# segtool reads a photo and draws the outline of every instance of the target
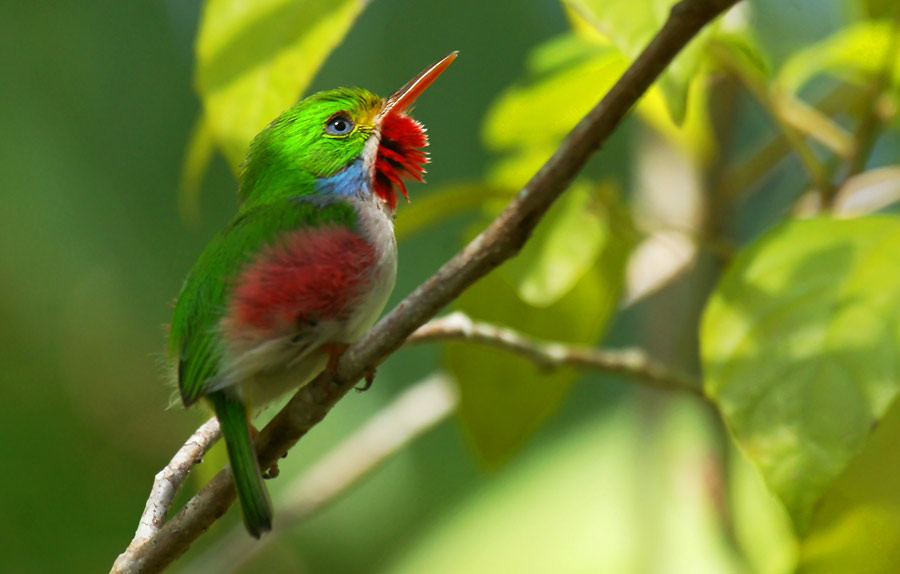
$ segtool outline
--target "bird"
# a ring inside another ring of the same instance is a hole
[[[213,409],[221,428],[246,529],[255,539],[271,529],[273,511],[254,447],[252,418],[263,406],[288,391],[306,384],[326,369],[334,370],[340,355],[372,326],[384,308],[395,282],[398,256],[392,222],[400,194],[408,201],[405,179],[423,181],[427,141],[424,126],[408,115],[412,104],[457,57],[454,51],[420,73],[390,97],[383,98],[360,88],[342,88],[314,93],[281,114],[253,139],[239,174],[237,215],[207,244],[186,278],[176,301],[169,334],[169,352],[175,364],[181,400],[186,408],[203,399]]]

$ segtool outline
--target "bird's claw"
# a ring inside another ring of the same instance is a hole
[[[267,469],[262,473],[263,479],[271,479],[275,478],[280,474],[280,470],[276,461]]]
[[[357,392],[365,392],[371,387],[376,375],[376,369],[373,369],[366,374],[363,385],[354,387]]]

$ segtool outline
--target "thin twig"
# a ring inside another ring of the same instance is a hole
[[[716,184],[716,197],[722,197],[722,203],[734,200],[775,167],[792,149],[784,133],[779,132],[769,141],[762,145],[738,165],[727,169]],[[861,90],[852,84],[839,84],[814,103],[815,107],[829,117],[836,115],[856,106],[862,97]]]
[[[738,79],[769,113],[772,119],[784,135],[786,141],[798,155],[813,185],[823,198],[831,194],[834,186],[825,166],[816,156],[813,150],[806,141],[803,133],[791,122],[786,118],[785,96],[773,93],[762,74],[743,66],[739,65],[727,51],[713,46],[713,53],[728,72]],[[823,116],[816,116],[822,121],[831,121]]]
[[[271,533],[258,541],[248,537],[242,525],[236,526],[185,570],[196,574],[233,572],[261,550],[277,540],[292,528],[324,508],[350,489],[417,438],[446,419],[456,409],[457,397],[455,385],[446,374],[436,373],[412,386],[331,451],[288,486],[287,494],[275,503],[278,509]]]
[[[483,322],[476,322],[463,313],[455,312],[435,319],[413,332],[408,341],[411,345],[429,342],[459,340],[490,346],[520,355],[541,367],[550,369],[567,366],[622,376],[657,388],[691,393],[705,400],[709,400],[703,393],[699,380],[684,373],[676,371],[656,362],[640,349],[598,349],[593,347],[536,340],[511,329]]]
[[[158,532],[164,523],[170,507],[178,491],[191,469],[199,462],[221,435],[218,419],[212,417],[199,427],[176,453],[167,466],[155,475],[151,491],[134,537],[126,550],[116,560],[113,570],[133,560],[135,551]]]
[[[332,407],[364,376],[399,347],[415,329],[424,323],[476,281],[519,251],[540,219],[582,168],[588,159],[615,130],[632,107],[685,45],[708,23],[739,0],[683,0],[674,6],[662,29],[600,102],[571,132],[554,154],[493,222],[460,252],[376,324],[363,338],[348,349],[338,362],[336,377],[323,374],[297,392],[289,402],[257,436],[256,447],[262,468],[267,468],[283,456],[307,432],[325,417]],[[116,573],[159,572],[182,554],[234,502],[235,492],[230,471],[226,468],[218,474],[151,538],[133,553],[130,560],[117,565]]]

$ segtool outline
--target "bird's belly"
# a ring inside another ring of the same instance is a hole
[[[307,384],[327,367],[328,356],[325,352],[317,351],[304,357],[288,368],[282,368],[259,371],[246,379],[238,385],[239,392],[244,401],[249,405],[252,411],[258,410],[291,390],[301,387]]]

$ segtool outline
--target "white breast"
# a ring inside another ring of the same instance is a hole
[[[358,223],[361,234],[375,248],[375,263],[372,268],[372,274],[370,286],[362,295],[362,299],[348,323],[346,330],[347,343],[351,343],[356,341],[371,327],[381,314],[393,289],[396,280],[397,262],[397,248],[392,220],[381,206],[381,201],[374,197],[369,201],[355,202],[358,216]]]

